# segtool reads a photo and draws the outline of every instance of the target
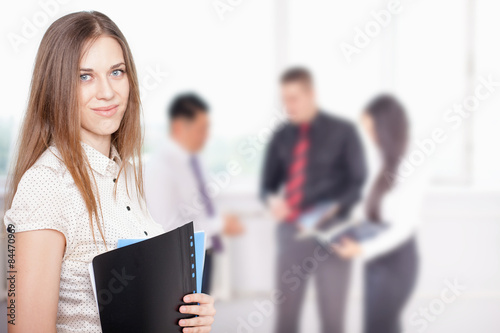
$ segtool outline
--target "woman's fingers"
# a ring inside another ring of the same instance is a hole
[[[199,305],[184,305],[180,307],[180,312],[185,313],[194,314],[202,316],[214,316],[216,311],[214,307],[213,306]]]
[[[194,333],[198,332],[202,333],[211,331],[211,326],[214,321],[214,316],[216,312],[214,305],[214,299],[209,295],[201,293],[195,293],[184,296],[183,300],[188,303],[198,303],[201,305],[182,305],[179,310],[182,313],[198,315],[197,317],[186,319],[181,319],[178,324],[185,327],[182,332],[189,332]]]
[[[195,293],[193,294],[189,294],[184,296],[183,300],[185,301],[183,302],[196,302],[202,304],[213,304],[214,302],[214,300],[212,296],[202,293]]]
[[[351,259],[361,254],[361,249],[359,243],[349,238],[343,238],[339,243],[333,244],[332,245],[332,250],[336,252],[338,256],[344,259]]]
[[[203,327],[197,327],[183,328],[182,332],[185,333],[204,333],[211,332],[211,327],[209,326],[205,326]]]
[[[338,256],[344,259],[347,259],[348,255],[348,249],[343,243],[342,245],[337,243],[338,244],[332,244],[332,248],[336,253]]]
[[[187,319],[182,319],[179,321],[179,325],[185,327],[197,327],[210,326],[214,321],[214,317],[212,316],[198,316],[200,317],[196,317]]]

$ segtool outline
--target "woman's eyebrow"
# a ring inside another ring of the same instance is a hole
[[[109,69],[114,69],[122,65],[122,64],[125,65],[124,61],[123,63],[122,61],[121,63],[119,63],[115,65],[114,65]]]
[[[116,64],[110,67],[110,69],[114,69],[120,67],[121,65],[125,65],[125,63],[123,62]],[[89,68],[80,68],[80,71],[91,72],[93,72],[93,69]]]

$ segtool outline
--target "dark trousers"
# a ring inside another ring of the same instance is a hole
[[[295,226],[287,223],[278,224],[277,237],[278,250],[277,263],[278,270],[277,285],[278,291],[282,293],[281,297],[277,297],[277,317],[275,333],[295,333],[299,331],[299,320],[307,281],[311,276],[315,276],[322,328],[323,333],[343,333],[343,329],[347,295],[350,279],[351,265],[350,261],[344,261],[328,251],[313,238],[309,238],[305,240],[294,240],[297,230]]]
[[[411,238],[410,240],[391,252],[368,262],[365,267],[364,283],[365,287],[364,320],[364,333],[398,333],[403,330],[400,323],[401,313],[414,288],[416,282],[418,270],[418,257],[415,239]]]
[[[210,248],[205,251],[205,257],[203,274],[202,281],[202,293],[209,294],[210,294],[211,279],[212,271],[212,262],[213,250]]]

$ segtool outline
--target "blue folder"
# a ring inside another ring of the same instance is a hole
[[[328,211],[332,209],[334,202],[332,201],[326,201],[318,204],[313,207],[300,215],[297,220],[298,223],[303,226],[306,231],[309,231],[315,228],[320,221],[325,215]]]
[[[202,283],[203,271],[205,255],[205,235],[204,231],[194,232],[195,249],[196,277],[197,293],[201,293],[202,287]],[[118,248],[133,244],[142,241],[148,238],[143,238],[141,239],[119,239],[117,246]]]

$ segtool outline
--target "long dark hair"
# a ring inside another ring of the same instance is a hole
[[[396,176],[400,162],[406,150],[408,139],[409,125],[407,116],[404,108],[400,102],[394,97],[388,94],[384,94],[376,97],[367,105],[364,112],[372,118],[376,137],[382,160],[382,167],[369,193],[366,203],[366,214],[369,219],[374,222],[381,222],[384,217],[381,217],[380,208],[382,200],[385,194],[394,187]]]

